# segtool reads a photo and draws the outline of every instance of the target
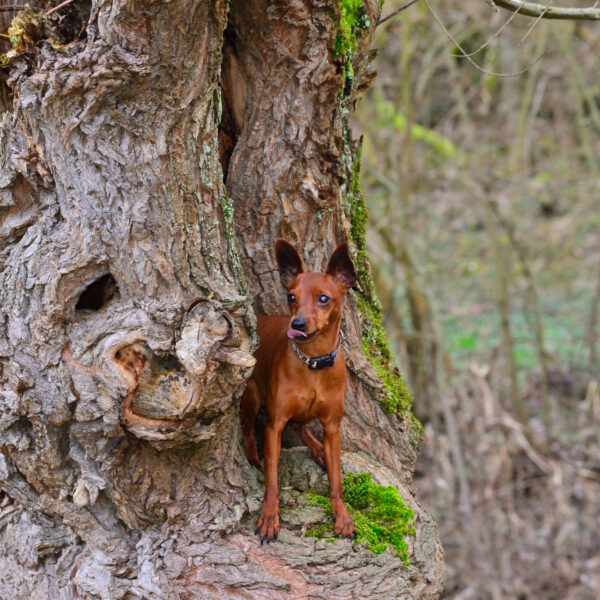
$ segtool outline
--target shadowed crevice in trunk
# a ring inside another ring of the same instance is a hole
[[[238,62],[236,44],[236,33],[230,23],[224,33],[224,43],[222,56],[221,77],[220,83],[221,87],[221,98],[222,112],[219,127],[219,156],[225,184],[227,184],[229,164],[240,134],[243,124],[247,98],[247,84]]]
[[[11,88],[7,85],[7,74],[4,70],[0,70],[0,115],[6,111],[10,111],[12,107],[13,96]]]
[[[112,275],[108,273],[99,278],[92,283],[83,291],[78,300],[76,306],[76,310],[83,310],[98,311],[116,295],[120,292]]]

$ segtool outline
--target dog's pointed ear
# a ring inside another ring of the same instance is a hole
[[[275,243],[275,250],[276,258],[279,269],[281,282],[288,290],[298,275],[303,272],[303,267],[302,260],[296,248],[291,244],[282,239],[278,239]]]
[[[348,245],[345,243],[336,248],[330,258],[327,266],[326,273],[331,275],[339,281],[347,291],[353,286],[357,279],[354,267],[349,255]]]

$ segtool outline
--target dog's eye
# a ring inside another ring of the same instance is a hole
[[[320,295],[318,299],[318,303],[322,305],[325,305],[329,303],[330,299],[329,297],[323,294],[321,295]]]
[[[287,299],[289,304],[296,304],[296,298],[294,294],[288,294]]]

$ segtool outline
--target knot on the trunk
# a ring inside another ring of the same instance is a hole
[[[129,383],[129,390],[123,406],[122,420],[127,429],[139,438],[159,442],[159,446],[176,446],[213,437],[216,431],[216,419],[225,413],[234,400],[235,385],[242,386],[255,360],[250,353],[239,347],[241,340],[233,320],[208,301],[201,301],[192,306],[186,316],[179,341],[175,345],[174,352],[155,352],[146,341],[140,340],[120,348],[115,355],[115,360]]]
[[[222,313],[216,310],[209,302],[201,301],[191,307],[186,318],[186,322],[182,330],[181,338],[176,345],[176,352],[179,359],[188,371],[195,376],[199,377],[203,376],[209,363],[213,360],[239,367],[252,367],[255,363],[254,357],[249,353],[237,347],[228,345],[227,342],[234,343],[234,331],[230,320]]]

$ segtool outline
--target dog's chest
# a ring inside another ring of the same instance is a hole
[[[317,418],[321,418],[327,414],[327,401],[323,394],[318,389],[307,389],[305,393],[298,396],[292,420],[304,422]]]

